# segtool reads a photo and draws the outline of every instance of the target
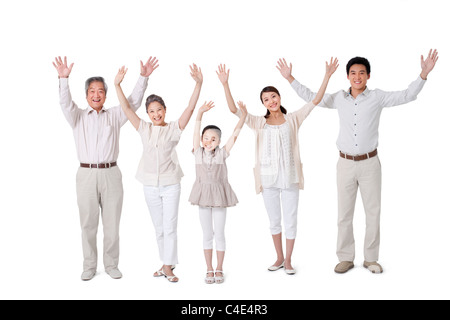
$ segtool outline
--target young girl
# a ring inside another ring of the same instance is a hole
[[[290,275],[295,274],[295,270],[292,266],[291,260],[297,229],[297,215],[299,195],[299,189],[303,189],[303,177],[298,140],[298,132],[302,123],[317,104],[321,101],[330,78],[338,66],[338,61],[331,59],[330,64],[326,63],[326,72],[321,86],[317,94],[312,101],[308,103],[298,110],[288,114],[286,110],[281,104],[281,98],[277,89],[271,86],[263,88],[260,94],[260,99],[266,109],[266,116],[248,115],[245,121],[248,126],[256,132],[256,164],[254,169],[256,192],[262,193],[264,202],[269,218],[271,232],[277,256],[277,261],[267,269],[271,271],[279,270],[284,267],[286,273]],[[218,76],[224,87],[226,98],[230,111],[240,117],[240,112],[235,106],[228,83],[229,71],[225,71],[225,65],[219,65]],[[286,257],[284,257],[282,245],[282,207],[286,238]]]
[[[191,68],[191,76],[195,80],[196,85],[187,107],[177,121],[165,123],[166,107],[162,98],[156,95],[150,95],[146,101],[146,109],[152,123],[146,122],[138,117],[136,113],[130,107],[122,91],[120,84],[124,77],[127,70],[123,66],[119,71],[115,80],[115,85],[122,108],[129,120],[141,136],[143,147],[143,154],[135,177],[144,184],[144,193],[147,204],[155,229],[160,258],[164,265],[154,273],[155,277],[164,276],[171,282],[176,282],[180,279],[173,274],[173,269],[178,262],[177,249],[177,223],[180,194],[180,181],[183,175],[175,149],[180,139],[182,132],[188,123],[192,115],[199,97],[203,79],[201,69],[194,64]]]
[[[199,205],[199,211],[200,221],[203,232],[203,244],[204,252],[207,268],[205,282],[209,284],[224,282],[223,263],[225,251],[225,236],[224,232],[226,217],[226,208],[237,205],[238,200],[228,181],[227,174],[227,167],[225,161],[238,136],[241,129],[244,123],[247,113],[245,105],[240,104],[241,115],[232,135],[224,147],[220,148],[221,136],[221,131],[217,126],[211,125],[205,127],[200,135],[201,122],[203,114],[213,108],[214,104],[211,101],[205,104],[199,109],[194,131],[193,146],[193,153],[195,157],[196,167],[196,180],[193,185],[189,200],[194,205]],[[215,273],[212,265],[213,245],[213,239],[216,243],[217,265]],[[201,142],[204,147],[199,147]]]

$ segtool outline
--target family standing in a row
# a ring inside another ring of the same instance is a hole
[[[212,101],[206,102],[199,108],[194,129],[193,148],[196,176],[189,198],[190,203],[198,206],[203,235],[203,246],[206,264],[205,283],[220,283],[224,281],[223,264],[226,246],[225,237],[226,208],[237,205],[238,199],[229,183],[226,161],[244,123],[256,133],[254,174],[256,193],[261,193],[269,218],[271,232],[277,257],[275,262],[267,269],[274,271],[283,268],[287,274],[296,274],[291,261],[296,236],[299,190],[303,188],[303,175],[299,149],[298,132],[302,123],[316,105],[338,110],[340,127],[337,143],[339,154],[337,167],[338,221],[337,254],[339,262],[334,269],[336,273],[344,273],[354,267],[355,245],[353,233],[353,219],[357,190],[360,189],[366,217],[366,227],[364,245],[364,267],[377,274],[384,271],[379,263],[381,183],[381,166],[377,153],[379,120],[383,108],[402,104],[415,100],[438,59],[437,51],[430,50],[425,60],[421,55],[421,75],[403,91],[390,92],[367,88],[371,70],[368,59],[357,57],[349,60],[346,67],[350,88],[331,94],[325,94],[329,79],[338,67],[338,60],[332,58],[326,64],[324,80],[317,94],[301,84],[292,76],[292,65],[280,58],[277,68],[301,98],[308,102],[301,108],[290,113],[282,106],[280,92],[272,85],[261,89],[260,99],[266,110],[264,117],[249,114],[244,103],[239,100],[237,109],[229,87],[229,72],[224,65],[218,65],[217,75],[224,88],[228,107],[239,119],[233,132],[223,147],[220,147],[222,133],[219,127],[210,124],[201,130],[202,115],[215,106]],[[131,95],[126,99],[120,85],[127,71],[124,67],[120,68],[114,82],[120,106],[106,109],[104,105],[108,88],[102,76],[86,79],[85,88],[88,107],[82,110],[73,102],[68,83],[73,64],[67,64],[67,58],[57,57],[53,63],[58,73],[61,108],[73,131],[80,166],[76,178],[77,199],[82,232],[83,264],[82,280],[92,280],[97,270],[97,233],[100,213],[102,218],[104,236],[103,243],[103,261],[106,272],[114,279],[123,277],[118,268],[119,258],[119,228],[123,199],[122,175],[117,164],[120,128],[129,120],[141,137],[143,152],[135,177],[143,184],[145,198],[154,226],[162,267],[154,273],[155,277],[164,276],[171,282],[179,281],[173,271],[177,262],[177,222],[181,187],[180,183],[183,173],[178,161],[176,147],[196,107],[203,81],[201,69],[194,64],[190,68],[195,87],[187,107],[176,121],[166,122],[166,106],[162,97],[152,94],[146,99],[145,106],[151,122],[140,119],[136,112],[141,105],[148,82],[148,78],[159,65],[156,58],[150,57],[145,64],[141,61],[140,76]],[[215,271],[212,262],[214,241],[216,246],[217,264]],[[286,243],[285,254],[282,243],[282,219],[284,223]]]

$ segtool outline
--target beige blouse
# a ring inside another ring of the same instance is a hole
[[[180,139],[182,131],[179,127],[178,121],[171,122],[164,126],[155,126],[141,119],[138,131],[141,136],[143,147],[143,152],[136,175],[137,180],[145,185],[156,186],[165,186],[179,183],[183,175],[178,159],[176,151],[176,147]]]
[[[298,131],[302,123],[311,112],[315,106],[312,102],[309,102],[300,109],[291,113],[288,113],[285,117],[288,123],[291,137],[292,149],[298,182],[299,189],[304,189],[304,181],[298,139]],[[264,127],[266,124],[266,118],[263,116],[256,116],[249,113],[246,118],[245,122],[255,133],[255,165],[254,169],[255,187],[257,195],[262,191],[261,176],[261,165],[264,137]],[[240,118],[241,112],[239,109],[235,114]]]

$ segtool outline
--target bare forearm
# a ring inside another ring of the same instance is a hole
[[[229,108],[232,113],[236,113],[237,112],[237,108],[234,102],[228,82],[227,81],[224,85],[223,83],[226,98],[227,104]]]
[[[137,130],[139,126],[140,119],[135,112],[131,107],[128,100],[127,100],[120,85],[115,85],[116,90],[119,102],[123,111],[132,124]]]
[[[312,101],[315,105],[318,105],[321,101],[325,93],[331,75],[326,74],[324,77],[323,81],[316,95]]]
[[[245,116],[242,116],[239,120],[234,130],[232,135],[228,141],[225,147],[225,148],[228,154],[236,142],[236,141],[245,122]]]
[[[179,125],[181,130],[183,130],[187,125],[195,109],[201,90],[202,83],[201,82],[197,82],[187,108],[185,109],[183,113],[179,119]]]

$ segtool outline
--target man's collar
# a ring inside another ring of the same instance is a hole
[[[359,94],[361,95],[361,94],[365,96],[366,95],[368,94],[369,90],[367,86],[366,86],[365,90]],[[349,96],[351,95],[351,89],[352,89],[350,86],[346,93],[348,97]]]
[[[92,112],[97,112],[95,109],[90,106],[88,106],[87,111],[88,109],[88,114]],[[106,110],[104,109],[104,105],[100,111],[101,112],[105,112]]]

